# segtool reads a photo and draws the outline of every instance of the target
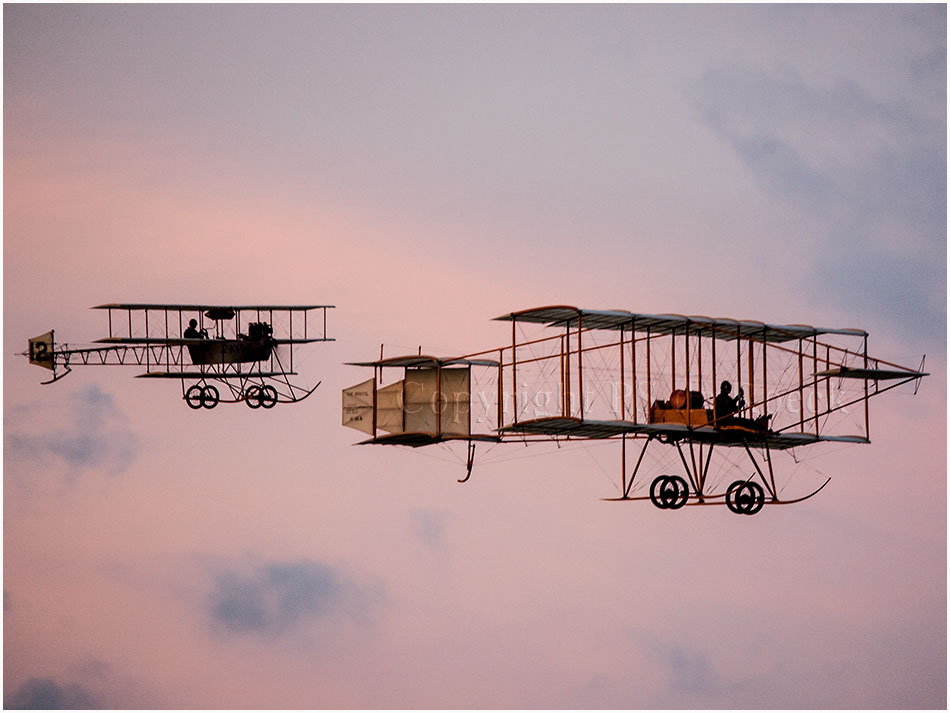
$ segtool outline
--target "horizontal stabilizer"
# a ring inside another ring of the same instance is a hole
[[[453,441],[466,441],[501,442],[501,437],[489,434],[473,434],[460,436],[448,435],[433,435],[429,433],[411,432],[400,432],[402,433],[387,434],[358,442],[357,445],[375,444],[380,445],[401,445],[413,447],[418,447]]]
[[[425,355],[411,355],[405,356],[391,357],[374,361],[367,362],[347,363],[347,365],[365,367],[380,367],[429,368],[455,366],[475,366],[498,367],[499,361],[487,359],[441,358]]]
[[[917,371],[894,369],[853,368],[842,366],[816,373],[816,376],[823,377],[834,377],[858,379],[865,379],[878,381],[900,379],[908,379],[921,378],[930,374]]]

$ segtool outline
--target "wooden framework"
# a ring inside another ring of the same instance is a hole
[[[797,502],[817,493],[823,486],[802,498],[782,499],[773,470],[772,453],[822,442],[869,443],[869,398],[910,382],[918,382],[926,373],[869,356],[867,333],[857,329],[832,329],[691,316],[587,310],[566,306],[551,306],[509,313],[495,319],[512,322],[510,344],[441,362],[492,364],[497,390],[497,410],[494,427],[470,436],[467,480],[471,473],[473,440],[547,441],[620,439],[621,443],[621,500],[650,499],[660,507],[675,509],[684,504],[726,503],[735,513],[752,514],[766,503]],[[646,451],[654,442],[676,449],[683,475],[662,475],[652,483],[649,497],[632,495]],[[748,458],[753,475],[716,492],[709,492],[710,462],[719,448],[736,449]],[[747,398],[739,418],[716,416],[714,403],[720,380],[733,382]],[[407,444],[407,437],[378,436],[363,442],[422,445],[445,440],[434,432]],[[557,398],[542,401],[556,404],[557,413],[531,413],[546,388],[558,390]],[[643,441],[633,469],[628,472],[626,448],[631,438]],[[359,364],[374,367],[374,383],[383,366],[411,366],[396,359]],[[862,421],[848,431],[836,419],[852,416],[857,406]],[[612,393],[619,384],[619,398],[606,409],[601,402],[608,384]],[[518,325],[534,325],[542,330],[538,337],[519,334]]]
[[[183,399],[193,408],[212,408],[218,404],[244,402],[252,408],[270,408],[279,403],[296,403],[308,397],[319,385],[304,388],[290,380],[296,375],[295,350],[301,345],[335,340],[327,336],[327,312],[333,305],[266,305],[232,306],[225,305],[112,303],[93,307],[108,312],[108,335],[94,341],[96,346],[55,345],[53,332],[30,340],[30,361],[53,371],[49,384],[68,374],[74,366],[132,366],[145,367],[139,378],[177,379],[181,382]],[[189,336],[186,327],[192,319],[196,322],[198,336]],[[47,358],[33,359],[39,347]],[[223,398],[215,383],[228,393]]]

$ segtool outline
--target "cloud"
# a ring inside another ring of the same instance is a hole
[[[913,226],[931,226],[942,217],[941,202],[931,200],[945,182],[943,124],[923,109],[903,99],[880,100],[854,81],[842,79],[830,86],[817,86],[790,70],[771,73],[732,66],[724,66],[708,70],[693,91],[693,102],[704,124],[728,144],[771,193],[802,208],[819,209],[838,219],[870,219],[893,213]]]
[[[305,560],[288,562],[272,562],[261,565],[248,574],[230,569],[217,575],[214,588],[209,597],[210,616],[214,623],[229,634],[280,635],[306,626],[314,622],[352,618],[364,610],[368,594],[336,568],[320,562]]]
[[[667,652],[668,658],[668,664],[671,675],[671,687],[678,692],[701,695],[710,693],[721,685],[719,676],[709,657],[699,652],[692,652],[679,647],[673,647]]]
[[[4,707],[10,709],[90,709],[103,707],[95,696],[78,684],[74,683],[69,683],[62,685],[50,678],[30,678],[9,695],[4,697]]]
[[[771,676],[756,672],[725,674],[716,664],[714,657],[694,646],[668,641],[655,640],[646,649],[649,656],[664,674],[667,681],[667,691],[662,697],[670,707],[695,708],[741,708],[756,707],[756,701],[770,701],[778,707],[799,707],[795,705],[788,706],[786,699],[787,693],[777,686]]]
[[[839,246],[848,238],[843,236],[840,242],[836,240],[829,250],[836,258],[820,262],[815,266],[811,279],[815,286],[836,300],[860,302],[868,312],[886,315],[901,334],[910,338],[909,344],[922,339],[930,349],[940,349],[946,338],[945,319],[946,291],[935,290],[934,286],[946,282],[946,264],[939,261],[932,262],[916,259],[912,256],[883,252],[849,253]]]
[[[442,550],[446,547],[445,537],[448,517],[447,513],[430,511],[416,508],[410,511],[412,533],[423,543],[427,546],[434,549]]]
[[[59,461],[68,467],[72,476],[90,468],[116,475],[126,470],[138,454],[139,444],[137,436],[128,428],[124,415],[116,406],[112,397],[95,385],[69,394],[66,411],[53,415],[44,414],[43,420],[32,429],[22,424],[29,421],[30,407],[22,408],[15,413],[25,418],[18,419],[18,430],[5,429],[4,440],[5,460],[10,463],[41,464],[49,460]],[[46,420],[59,420],[60,424],[51,427]]]
[[[39,675],[30,675],[26,671],[5,676],[4,697],[4,709],[120,709],[124,710],[165,709],[174,706],[178,693],[153,684],[150,680],[138,675],[129,675],[122,671],[128,662],[115,666],[107,661],[94,657],[69,658],[68,651],[65,667],[56,674],[46,671]]]
[[[770,72],[725,65],[708,71],[693,91],[693,100],[704,124],[732,149],[766,193],[808,220],[790,227],[785,239],[799,240],[797,255],[806,264],[808,278],[819,300],[844,303],[848,309],[868,318],[881,315],[897,333],[907,336],[926,334],[942,342],[946,311],[946,170],[945,121],[931,115],[929,108],[904,97],[880,98],[847,77],[821,87],[790,70]]]

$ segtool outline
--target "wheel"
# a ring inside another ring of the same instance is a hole
[[[731,484],[726,494],[726,504],[731,511],[737,514],[753,515],[760,511],[764,505],[765,496],[763,488],[755,482],[738,480]]]
[[[216,387],[212,385],[206,385],[201,392],[201,406],[208,409],[214,408],[219,403],[219,393]]]
[[[660,475],[652,482],[650,490],[650,498],[654,505],[661,509],[667,509],[666,500],[661,495],[669,480],[669,476],[665,475]]]
[[[669,509],[679,509],[685,505],[688,499],[689,493],[689,487],[685,479],[679,476],[670,476],[671,482],[676,490],[675,495],[669,505]]]
[[[763,508],[765,500],[765,493],[763,488],[756,483],[750,482],[749,484],[754,492],[753,493],[752,502],[745,514],[753,515],[759,512]]]
[[[261,394],[260,387],[252,386],[245,391],[245,402],[250,408],[255,409],[259,408],[262,405],[261,400]]]
[[[684,506],[688,499],[689,488],[687,482],[682,477],[673,475],[661,475],[656,478],[651,485],[650,494],[651,501],[660,509],[678,509]]]
[[[259,402],[262,407],[266,409],[272,408],[276,405],[278,398],[277,390],[273,386],[265,385],[260,388],[260,393]]]
[[[198,409],[202,407],[203,401],[203,390],[201,386],[197,385],[192,385],[187,391],[185,395],[186,404],[193,409]]]
[[[740,494],[746,487],[746,481],[739,480],[732,483],[727,490],[726,495],[726,504],[729,510],[737,514],[744,514],[744,501],[740,500]]]

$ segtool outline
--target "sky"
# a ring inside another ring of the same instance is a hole
[[[3,5],[4,706],[62,708],[946,708],[946,436],[946,8],[942,5]],[[511,333],[493,316],[548,304],[865,328],[872,354],[916,368],[925,353],[929,378],[871,401],[871,445],[819,445],[781,464],[783,474],[833,478],[819,497],[741,518],[720,507],[661,511],[646,503],[616,503],[620,457],[617,443],[501,448],[462,485],[464,450],[353,446],[361,434],[340,426],[340,390],[369,376],[346,363],[405,352],[464,354],[505,344]],[[263,412],[236,406],[190,411],[176,383],[135,380],[136,369],[87,367],[52,385],[20,355],[29,338],[55,328],[58,341],[83,344],[105,335],[104,302],[330,304],[329,342],[300,351],[301,378],[323,383],[307,401]]]

